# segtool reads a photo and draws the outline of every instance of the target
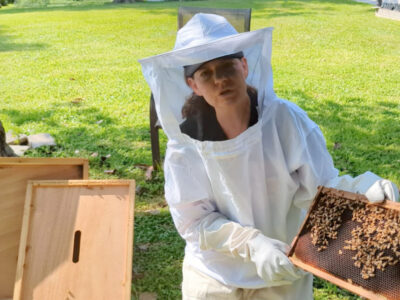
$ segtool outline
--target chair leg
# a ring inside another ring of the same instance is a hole
[[[159,136],[157,124],[157,117],[153,95],[151,95],[150,104],[150,128],[151,140],[152,158],[153,166],[154,170],[158,170],[161,164],[160,153],[159,140]]]

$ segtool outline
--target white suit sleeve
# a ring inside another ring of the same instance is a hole
[[[363,194],[368,198],[370,202],[381,202],[386,198],[392,201],[398,201],[399,193],[396,185],[388,180],[384,179],[369,171],[356,177],[352,177],[348,175],[338,176],[338,171],[334,168],[332,159],[326,148],[324,137],[317,126],[307,136],[300,159],[300,165],[292,175],[299,181],[299,188],[295,196],[295,205],[302,208],[307,208],[314,197],[318,185],[321,185],[351,192]]]
[[[301,208],[308,208],[315,195],[318,185],[324,185],[329,181],[338,177],[338,170],[334,167],[332,159],[326,147],[326,143],[321,131],[318,127],[315,127],[305,138],[301,148],[303,149],[297,157],[297,164],[292,173],[292,177],[298,182],[299,186],[294,198],[294,204]]]
[[[399,192],[397,186],[393,183],[387,179],[383,179],[375,174],[368,171],[354,178],[348,175],[343,176],[334,178],[325,184],[326,186],[351,192],[355,193],[364,194],[370,202],[375,203],[381,202],[385,199],[392,201],[399,201]]]

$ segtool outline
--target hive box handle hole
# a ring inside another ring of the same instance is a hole
[[[75,263],[77,263],[79,260],[80,248],[81,234],[81,230],[80,232],[79,230],[75,232],[74,237],[73,255],[72,261]]]

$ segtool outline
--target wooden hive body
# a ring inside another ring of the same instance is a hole
[[[14,300],[72,299],[77,300],[103,299],[124,300],[130,299],[133,237],[134,195],[134,181],[122,180],[92,180],[88,181],[34,181],[29,183],[25,207],[14,293]]]
[[[0,264],[1,268],[0,277],[0,299],[12,299],[18,255],[18,251],[26,189],[28,180],[59,179],[88,179],[88,162],[86,159],[48,158],[6,158],[0,157]]]

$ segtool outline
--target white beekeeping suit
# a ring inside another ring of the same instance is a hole
[[[395,186],[371,173],[367,173],[356,178],[338,176],[319,127],[307,117],[306,113],[294,104],[278,98],[273,91],[272,71],[270,60],[272,27],[238,34],[224,18],[216,15],[196,14],[178,33],[175,49],[167,53],[141,60],[144,75],[153,92],[158,117],[168,139],[164,168],[165,176],[165,193],[177,230],[186,241],[185,262],[200,271],[226,285],[251,289],[269,287],[269,300],[282,299],[312,299],[312,277],[304,274],[292,265],[284,254],[296,233],[304,215],[304,208],[308,207],[316,192],[318,184],[365,193],[375,182],[375,188],[370,192],[372,200],[381,201],[384,196],[396,196]],[[199,141],[181,133],[179,125],[182,121],[181,108],[192,91],[185,83],[183,66],[204,62],[242,50],[248,62],[249,72],[246,83],[258,89],[258,122],[233,139],[221,141]]]

